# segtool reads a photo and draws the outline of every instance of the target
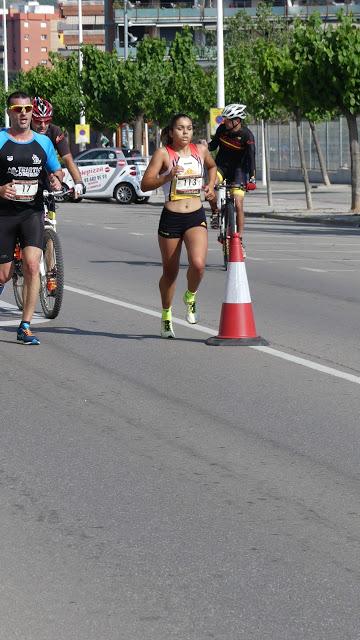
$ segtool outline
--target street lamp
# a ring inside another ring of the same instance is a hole
[[[217,108],[223,109],[225,105],[224,78],[224,50],[223,27],[223,0],[217,0]]]
[[[129,39],[132,45],[137,41],[137,38],[128,32],[129,26],[132,26],[132,23],[128,19],[128,8],[132,9],[135,6],[128,0],[124,0],[124,59],[127,60],[128,58]]]
[[[3,59],[4,81],[4,85],[5,95],[8,91],[8,59],[7,38],[7,23],[6,12],[7,14],[6,5],[6,0],[3,0]],[[5,108],[5,127],[9,127],[9,119],[8,114]]]
[[[83,43],[83,33],[82,10],[82,0],[78,0],[78,30],[79,48],[78,53],[79,75],[80,79],[83,67],[83,53],[81,48]],[[86,123],[85,110],[83,102],[80,108],[80,125],[84,125]],[[81,142],[79,146],[80,152],[84,151],[86,147],[85,143]]]

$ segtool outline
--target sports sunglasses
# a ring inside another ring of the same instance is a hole
[[[32,111],[33,107],[31,104],[21,105],[14,104],[9,106],[8,109],[13,111],[16,113],[29,113]]]

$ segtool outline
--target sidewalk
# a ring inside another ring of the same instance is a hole
[[[269,207],[268,203],[266,187],[263,187],[261,181],[257,185],[257,189],[246,194],[244,207],[246,216],[281,220],[290,220],[301,222],[316,223],[360,227],[360,214],[354,214],[350,213],[351,199],[351,186],[347,184],[334,184],[327,187],[321,184],[312,184],[311,193],[314,207],[309,211],[306,206],[305,188],[302,182],[273,181],[271,184],[273,205]],[[151,202],[163,203],[163,195],[160,189],[151,196]],[[207,205],[206,210],[209,214],[209,206]]]
[[[360,214],[354,214],[350,213],[351,197],[351,186],[336,184],[328,186],[313,183],[311,191],[313,206],[311,210],[307,209],[304,185],[300,182],[287,182],[275,181],[271,183],[273,205],[269,207],[266,189],[260,182],[255,191],[246,195],[245,200],[245,214],[249,217],[257,217],[305,222],[340,225],[356,227],[360,227]]]

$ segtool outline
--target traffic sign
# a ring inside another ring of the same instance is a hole
[[[90,125],[88,124],[76,124],[75,127],[75,140],[76,144],[80,144],[83,143],[87,144],[90,143]]]

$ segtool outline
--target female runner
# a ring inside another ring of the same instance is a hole
[[[189,265],[187,272],[187,290],[183,297],[186,308],[186,320],[192,324],[198,322],[198,313],[196,294],[204,273],[208,246],[206,216],[200,197],[203,186],[204,166],[207,170],[208,182],[204,189],[206,199],[210,201],[215,199],[214,186],[216,178],[216,165],[206,146],[192,143],[193,127],[191,118],[184,114],[176,114],[162,133],[162,139],[164,146],[156,150],[142,178],[141,189],[145,191],[156,189],[162,186],[165,194],[165,204],[160,217],[158,232],[159,245],[162,258],[163,272],[159,282],[162,305],[161,338],[175,338],[172,322],[171,308],[174,295],[179,267],[183,241],[187,251]]]

